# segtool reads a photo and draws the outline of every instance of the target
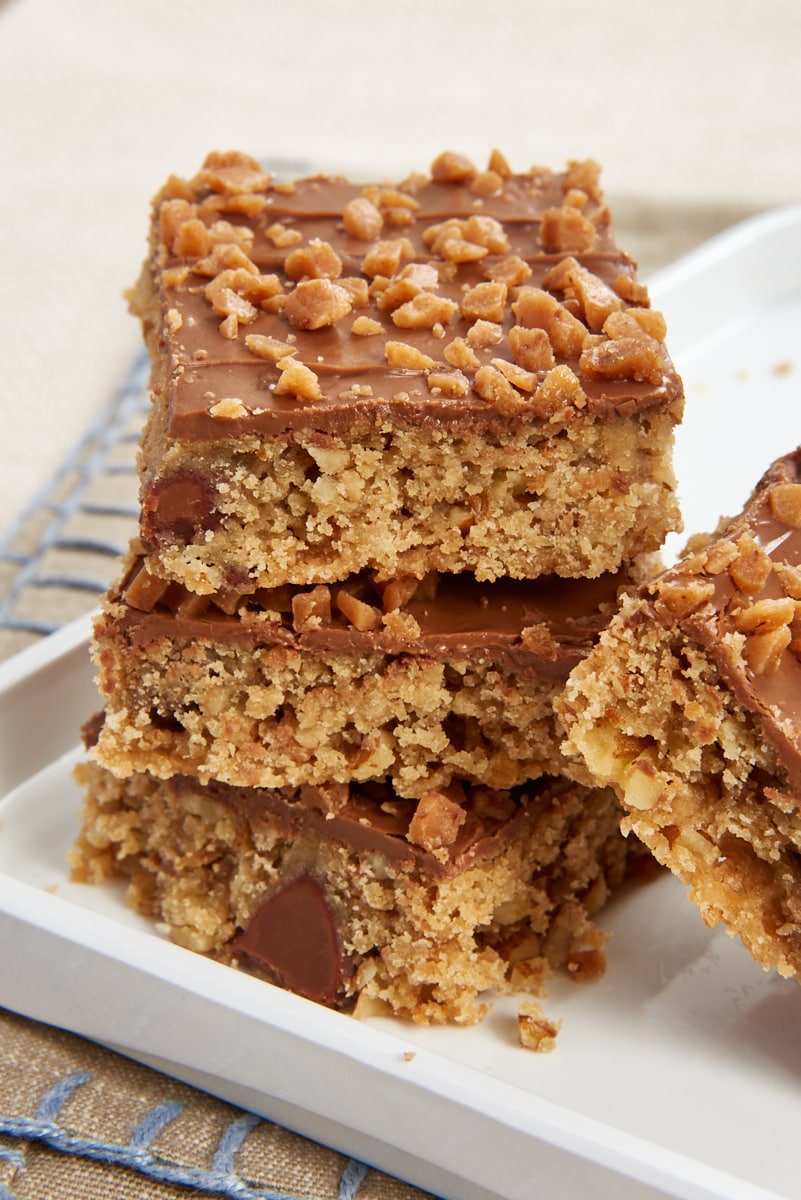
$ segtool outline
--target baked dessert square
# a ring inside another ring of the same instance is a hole
[[[722,922],[730,933],[738,935],[758,963],[792,977],[801,971],[801,551],[801,450],[772,463],[739,516],[723,524],[712,538],[696,538],[680,562],[627,598],[590,655],[575,668],[556,706],[570,734],[565,747],[587,765],[586,780],[614,787],[628,813],[623,827],[634,832],[688,887],[708,926]]]
[[[604,971],[604,934],[592,920],[608,898],[636,870],[642,851],[619,833],[620,808],[614,793],[545,777],[511,792],[461,784],[430,791],[421,802],[399,798],[384,784],[282,789],[237,788],[184,775],[161,781],[143,771],[121,781],[93,762],[78,768],[86,793],[81,835],[72,851],[73,876],[88,883],[125,878],[129,903],[180,945],[240,968],[318,1002],[363,1016],[389,1012],[422,1023],[474,1023],[486,1013],[492,992],[541,992],[549,970],[562,968],[581,982]]]
[[[264,589],[249,595],[196,596],[180,585],[151,575],[141,557],[132,556],[119,586],[112,591],[95,626],[92,646],[106,719],[93,754],[102,765],[121,778],[141,770],[164,779],[181,773],[238,786],[277,788],[386,781],[399,796],[413,798],[457,780],[508,790],[542,774],[561,775],[565,764],[552,704],[572,667],[585,656],[614,611],[619,589],[642,575],[644,563],[596,580],[499,580],[481,583],[469,575],[437,575],[379,583],[365,573],[336,584]]]
[[[362,185],[327,176],[277,183],[252,158],[238,152],[211,154],[193,180],[170,179],[154,202],[150,253],[131,297],[153,359],[153,402],[141,452],[141,533],[149,571],[203,594],[330,582],[368,570],[381,579],[468,571],[483,580],[542,576],[595,577],[655,548],[680,524],[672,465],[673,430],[682,415],[683,389],[664,345],[665,328],[629,258],[615,244],[595,162],[573,162],[560,174],[539,167],[516,175],[497,151],[484,171],[452,152],[400,184]]]

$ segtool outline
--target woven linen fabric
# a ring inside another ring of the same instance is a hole
[[[366,1166],[78,1037],[0,1010],[0,1200],[121,1200],[128,1197],[161,1200],[195,1193],[246,1200],[423,1200],[425,1194]]]

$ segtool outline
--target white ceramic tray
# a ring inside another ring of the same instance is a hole
[[[765,1200],[800,1195],[796,1146],[801,1122],[801,988],[760,971],[738,943],[705,928],[677,882],[668,876],[615,902],[605,923],[613,930],[605,978],[586,988],[559,982],[551,990],[545,1009],[564,1022],[554,1054],[538,1056],[517,1047],[514,1001],[499,1001],[483,1025],[469,1029],[422,1029],[386,1019],[361,1024],[168,944],[123,905],[120,890],[72,885],[65,867],[80,798],[71,780],[77,726],[97,705],[87,653],[88,621],[80,621],[0,668],[0,1005],[88,1036],[451,1200],[528,1200],[538,1194],[553,1200],[643,1200],[668,1195],[689,1200]],[[721,512],[735,512],[770,459],[801,442],[801,362],[795,359],[801,328],[801,208],[770,213],[717,239],[652,281],[653,298],[668,315],[671,349],[685,380],[689,404],[676,455],[688,531],[714,526]]]

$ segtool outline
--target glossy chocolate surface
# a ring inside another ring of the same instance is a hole
[[[204,257],[173,253],[157,240],[152,269],[161,316],[162,386],[169,406],[168,435],[183,439],[215,440],[248,434],[284,435],[294,430],[346,433],[357,423],[378,427],[385,423],[430,427],[468,426],[496,432],[531,421],[533,412],[525,403],[514,413],[481,396],[472,385],[464,395],[450,396],[428,387],[425,370],[389,367],[384,353],[387,340],[400,340],[447,368],[442,351],[453,338],[467,336],[473,323],[456,311],[443,327],[402,328],[372,298],[365,306],[360,300],[345,317],[317,329],[295,328],[275,304],[265,303],[232,333],[221,333],[221,317],[206,297],[209,268],[196,269]],[[611,288],[621,276],[634,280],[635,264],[615,246],[600,194],[576,200],[570,171],[558,174],[532,168],[532,173],[498,179],[495,191],[477,193],[474,178],[442,184],[425,177],[400,186],[414,207],[385,206],[384,228],[370,241],[351,236],[342,220],[345,205],[363,195],[365,188],[338,178],[318,177],[298,181],[288,189],[265,182],[246,196],[260,211],[239,212],[248,205],[209,171],[165,195],[156,205],[155,226],[177,194],[190,197],[192,218],[210,227],[222,218],[247,235],[247,256],[262,276],[275,276],[285,297],[299,281],[286,275],[286,254],[320,240],[332,247],[341,264],[331,282],[354,279],[370,284],[376,277],[364,269],[365,256],[378,241],[405,239],[409,245],[393,279],[411,262],[434,265],[437,272],[436,295],[459,305],[467,289],[489,278],[498,263],[511,257],[523,260],[529,271],[524,286],[541,288],[548,271],[570,254]],[[666,355],[664,377],[646,383],[635,375],[599,381],[583,377],[577,358],[556,360],[570,363],[586,393],[585,417],[610,420],[677,399],[682,388]],[[505,244],[475,261],[452,261],[433,251],[426,230],[449,219],[466,220],[490,217],[502,227]],[[296,359],[315,371],[322,396],[312,400],[276,393],[279,369],[248,350],[244,337],[251,334],[292,341]],[[583,205],[580,218],[595,229],[587,245],[572,252],[543,245],[543,215],[563,207],[568,196]],[[507,335],[515,319],[511,310],[514,287],[498,325],[501,341],[478,352],[483,365],[497,357],[514,362]],[[280,250],[267,232],[279,224],[301,240]],[[365,337],[350,333],[353,321],[362,315],[378,323],[380,331]],[[213,413],[216,404],[234,399],[239,405],[225,417]]]

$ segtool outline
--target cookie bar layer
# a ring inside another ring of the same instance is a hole
[[[634,263],[614,245],[594,163],[575,163],[559,175],[541,169],[514,176],[498,154],[484,173],[454,155],[442,155],[428,176],[413,177],[398,187],[361,186],[327,176],[276,185],[251,158],[213,154],[193,181],[171,180],[155,200],[151,253],[132,298],[153,358],[153,405],[141,452],[142,531],[151,569],[200,593],[330,581],[368,568],[384,576],[471,571],[479,577],[596,576],[659,544],[679,523],[671,461],[673,430],[682,413],[683,391],[664,346],[664,323],[636,278]]]
[[[801,606],[801,454],[797,452],[772,464],[741,515],[634,597],[628,598],[593,652],[574,672],[558,705],[570,733],[569,747],[583,755],[591,780],[614,784],[629,812],[626,823],[690,888],[690,895],[711,927],[722,920],[764,967],[776,966],[784,976],[801,972]]]
[[[458,809],[461,825],[451,819],[452,802],[443,794],[425,806],[396,798],[388,788],[311,789],[298,793],[204,785],[186,776],[163,782],[143,773],[121,781],[89,762],[77,770],[87,790],[81,836],[72,853],[74,876],[97,883],[117,875],[129,878],[129,904],[163,924],[172,939],[334,1007],[356,1007],[356,1015],[384,1010],[422,1022],[472,1023],[485,1014],[484,991],[539,990],[549,967],[566,967],[580,979],[602,972],[604,936],[590,920],[626,876],[635,850],[619,831],[620,809],[612,791],[594,791],[561,781],[540,781],[514,794],[465,788]]]
[[[506,789],[542,772],[561,773],[560,732],[554,725],[553,700],[572,666],[585,655],[613,611],[622,575],[590,581],[561,580],[477,582],[472,576],[431,576],[421,583],[406,579],[381,587],[360,576],[341,585],[275,589],[239,599],[238,610],[227,613],[214,602],[152,577],[138,560],[96,624],[93,645],[107,717],[95,754],[119,777],[141,769],[162,777],[185,773],[238,785],[276,787],[388,778],[399,795],[418,797],[431,785],[445,786],[454,776]]]

